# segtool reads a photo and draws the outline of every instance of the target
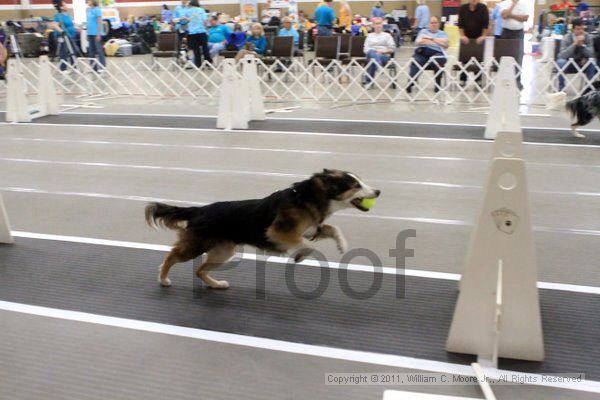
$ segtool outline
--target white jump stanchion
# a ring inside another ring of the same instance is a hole
[[[537,283],[537,272],[524,161],[519,158],[500,158],[492,158],[485,189],[484,200],[471,237],[460,284],[460,290],[446,346],[447,351],[478,355],[484,364],[495,364],[494,358],[501,357],[537,361],[544,360],[543,337]],[[501,301],[498,300],[498,290],[502,291]]]
[[[6,122],[31,122],[32,118],[29,112],[29,108],[27,102],[24,78],[20,71],[18,59],[8,59],[6,78],[7,80],[7,103]]]
[[[521,127],[519,113],[519,92],[516,86],[516,76],[514,68],[515,60],[511,57],[502,57],[500,61],[499,71],[494,81],[494,90],[491,105],[486,124],[484,137],[487,139],[494,139],[499,131],[521,132]]]
[[[242,59],[243,79],[243,83],[247,88],[249,99],[249,113],[250,120],[266,120],[262,94],[260,84],[258,77],[256,58],[249,54]]]
[[[523,135],[521,131],[513,132],[506,132],[502,131],[497,133],[494,143],[493,150],[492,159],[501,157],[506,158],[513,158],[524,159],[523,139]]]
[[[57,115],[59,112],[59,104],[55,86],[50,69],[50,62],[47,56],[39,56],[38,93],[37,103],[30,106],[27,103],[24,79],[19,67],[19,61],[16,59],[9,59],[7,75],[7,111],[6,118],[7,122],[31,122],[33,118],[37,118],[47,115]]]
[[[6,212],[1,194],[0,195],[0,243],[12,244],[14,242],[11,233],[10,225],[8,220],[8,216]]]
[[[235,64],[233,60],[227,59],[223,61],[223,79],[220,90],[221,89],[217,122],[217,128],[229,130],[236,129],[248,129],[248,119],[243,110],[244,104],[248,99],[240,97],[240,81],[237,74]]]

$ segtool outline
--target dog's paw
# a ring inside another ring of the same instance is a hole
[[[213,289],[225,289],[229,288],[229,284],[226,280],[217,281],[216,280],[212,282],[208,285]]]
[[[172,284],[171,280],[168,278],[161,278],[159,275],[158,280],[159,284],[164,287],[170,287]]]
[[[308,257],[306,256],[308,255],[299,253],[294,256],[294,261],[295,263],[299,263],[303,261]]]
[[[342,254],[344,254],[346,253],[348,249],[348,245],[346,239],[342,237],[337,240],[337,247],[338,251]]]
[[[585,138],[586,136],[575,129],[572,129],[571,132],[573,137],[580,138]]]

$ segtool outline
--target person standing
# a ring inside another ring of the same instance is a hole
[[[187,36],[188,24],[188,15],[189,9],[188,4],[188,0],[182,0],[180,4],[175,7],[172,20],[175,24],[175,28],[178,33],[178,37],[180,42],[181,42],[183,38]]]
[[[86,14],[87,20],[88,57],[94,60],[97,56],[98,62],[91,60],[91,64],[95,71],[104,71],[106,64],[104,52],[102,45],[103,26],[102,21],[102,12],[98,0],[88,0],[87,4],[88,6]],[[101,68],[97,67],[99,62]]]
[[[315,12],[315,20],[317,24],[317,36],[332,36],[332,31],[334,22],[336,18],[334,12],[332,8],[332,0],[325,0],[322,4],[318,6]]]
[[[373,21],[373,32],[369,33],[365,40],[363,49],[366,56],[367,66],[367,75],[364,84],[368,87],[370,87],[377,71],[388,63],[390,59],[393,55],[396,47],[395,42],[391,35],[387,32],[383,32],[383,20],[379,18],[375,18]]]
[[[494,36],[496,39],[500,39],[502,34],[503,25],[502,24],[502,16],[501,12],[502,12],[501,8],[499,4],[497,4],[493,10],[491,14],[491,18],[493,22],[493,28]]]
[[[469,2],[460,6],[459,11],[458,24],[461,44],[467,45],[471,39],[474,39],[476,43],[480,45],[484,43],[486,37],[488,32],[489,22],[489,12],[486,6],[478,0],[470,0]],[[463,71],[460,75],[461,84],[463,87],[467,79],[467,74]],[[480,80],[481,76],[477,79]]]
[[[419,7],[418,5],[415,11],[415,21],[413,27],[415,29],[418,31],[422,29],[426,29],[428,26],[430,18],[430,12],[428,6],[425,4],[425,0],[418,0]]]
[[[524,31],[525,23],[529,17],[529,11],[525,0],[505,0],[500,3],[503,22],[502,39],[513,39],[518,46],[517,58],[516,62],[520,65],[522,65],[524,46]],[[523,87],[519,77],[517,80],[517,84],[520,90]]]
[[[370,18],[384,18],[386,13],[383,9],[383,2],[381,1],[377,1],[371,11]]]
[[[206,26],[206,22],[208,18],[206,13],[197,0],[191,0],[189,3],[189,9],[187,14],[188,22],[188,43],[194,54],[194,63],[196,67],[200,67],[202,64],[202,59],[203,55],[207,61],[212,63],[212,60],[209,51],[207,31]]]
[[[57,31],[54,33],[57,40],[60,60],[61,60],[59,70],[71,72],[67,68],[68,64],[74,65],[76,53],[77,53],[75,42],[76,31],[72,20],[68,13],[67,6],[63,3],[56,6],[57,12],[55,15],[53,20],[57,23]]]
[[[352,12],[349,3],[345,0],[340,0],[339,22],[339,26],[346,32],[348,33],[351,31],[352,19]]]
[[[172,19],[172,12],[171,12],[166,4],[163,4],[163,8],[161,12],[162,22],[166,24],[170,24]]]

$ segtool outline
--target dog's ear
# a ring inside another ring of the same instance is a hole
[[[327,174],[328,175],[332,173],[333,171],[329,169],[324,168],[322,172],[323,174]]]

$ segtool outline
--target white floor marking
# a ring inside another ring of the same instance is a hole
[[[286,178],[307,179],[309,175],[278,172],[238,170],[209,169],[203,168],[177,167],[150,165],[122,164],[115,163],[93,162],[65,161],[0,157],[0,162],[11,162],[41,164],[96,167],[108,168],[139,169],[171,171],[195,173],[265,176],[281,178]],[[483,187],[476,185],[458,184],[443,182],[395,180],[368,178],[369,182],[381,184],[408,185],[461,189],[474,189],[478,190]],[[536,194],[574,196],[581,196],[600,197],[600,192],[562,191],[537,191],[531,190],[530,193]]]
[[[433,141],[456,142],[492,143],[484,139],[435,138],[431,137],[417,137],[397,135],[352,134],[336,133],[314,132],[285,131],[267,130],[236,130],[230,131],[207,128],[187,128],[165,127],[132,126],[114,125],[87,124],[35,123],[20,123],[16,124],[12,123],[0,122],[0,125],[21,126],[63,126],[78,127],[99,128],[138,129],[171,131],[194,132],[198,133],[203,132],[225,134],[248,133],[290,135],[315,136],[350,137],[373,138],[393,140],[410,140]],[[530,142],[523,142],[527,145],[538,146],[555,146],[585,148],[596,148],[600,146],[596,145],[574,144],[549,143]]]
[[[324,265],[315,260],[309,259],[297,264],[305,266],[336,269],[346,269],[350,271],[372,273],[377,272],[391,275],[404,274],[405,276],[418,277],[433,279],[457,281],[460,280],[460,274],[433,271],[409,269],[399,270],[394,267],[383,267],[375,268],[370,265],[354,264],[352,263],[343,265],[336,262],[328,262]],[[13,237],[87,244],[138,249],[166,252],[171,251],[171,246],[114,240],[50,234],[16,231],[11,231]],[[578,285],[548,282],[538,282],[538,288],[561,291],[600,295],[600,287]],[[281,264],[287,264],[291,262],[289,257],[273,255],[265,256],[245,252],[247,253],[236,253],[235,257],[253,261],[258,260]]]
[[[279,340],[184,327],[152,322],[120,318],[88,313],[0,301],[0,309],[25,314],[114,327],[134,330],[196,339],[226,344],[243,346],[268,350],[355,362],[374,364],[392,367],[461,375],[474,376],[471,366],[388,354],[376,353],[297,343]],[[600,393],[600,382],[586,380],[579,383],[554,383],[546,382],[535,386],[553,387],[562,389]],[[486,369],[487,376],[492,379],[499,379],[501,375],[508,376],[519,376],[524,382],[526,377],[535,378],[535,382],[542,382],[541,375],[504,370]]]
[[[202,206],[210,203],[160,198],[129,195],[115,195],[100,193],[83,192],[61,191],[52,191],[32,188],[12,187],[0,187],[0,190],[11,192],[30,193],[50,195],[71,196],[78,196],[82,197],[149,202],[155,201],[162,202],[167,202],[191,206]],[[347,213],[339,212],[334,215],[351,218],[362,218],[386,220],[401,221],[432,224],[467,226],[473,225],[469,221],[415,217],[407,217],[379,215],[370,213],[368,214]],[[600,236],[600,230],[596,230],[534,226],[534,231],[563,234],[569,234],[589,236]]]
[[[189,149],[215,150],[232,151],[246,151],[307,154],[320,155],[336,155],[369,158],[376,157],[397,159],[447,161],[467,162],[488,163],[489,159],[476,159],[460,157],[438,156],[426,156],[406,155],[366,153],[313,150],[293,149],[232,146],[199,145],[191,144],[174,144],[147,142],[132,142],[100,140],[78,140],[14,137],[8,138],[3,136],[0,140],[48,143],[62,143],[92,145],[121,146],[153,147],[164,148]],[[600,165],[593,165],[561,163],[531,162],[527,162],[528,165],[535,165],[574,168],[600,168]]]

